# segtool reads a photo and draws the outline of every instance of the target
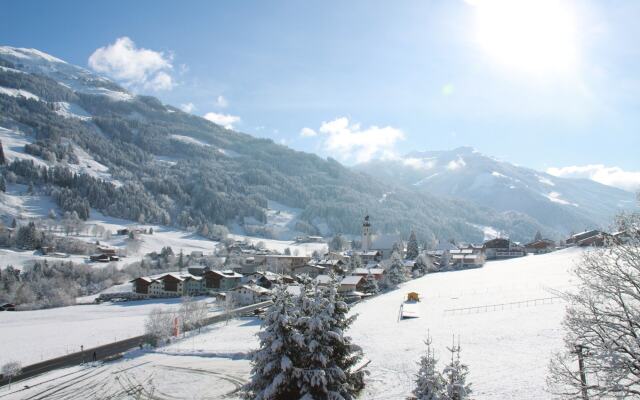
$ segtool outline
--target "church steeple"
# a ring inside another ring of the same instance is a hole
[[[370,231],[371,225],[369,219],[369,215],[367,214],[364,218],[364,220],[362,230],[362,250],[365,252],[369,251],[371,247],[371,229]]]

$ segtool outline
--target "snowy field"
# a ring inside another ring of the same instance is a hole
[[[543,399],[551,397],[543,390],[550,353],[561,349],[563,333],[560,325],[564,314],[565,304],[559,300],[529,301],[554,297],[550,289],[566,290],[572,287],[569,271],[581,254],[581,249],[567,249],[556,253],[488,263],[480,269],[434,274],[406,283],[400,289],[359,304],[353,310],[359,314],[351,332],[354,341],[362,346],[367,357],[371,360],[369,377],[363,398],[372,399],[403,399],[410,393],[417,368],[416,363],[424,349],[423,341],[429,331],[442,366],[447,356],[446,346],[451,346],[453,334],[460,338],[463,359],[470,367],[470,378],[474,385],[474,399]],[[408,291],[419,292],[422,300],[419,304],[420,319],[398,320],[399,306]],[[490,305],[499,306],[451,312],[446,310]],[[516,304],[501,306],[507,303],[520,303]]]
[[[552,352],[561,349],[563,332],[561,326],[565,305],[558,299],[548,300],[554,296],[550,289],[566,290],[573,287],[568,271],[582,254],[580,249],[567,249],[556,253],[488,263],[481,269],[433,274],[406,283],[396,290],[358,304],[352,309],[359,315],[350,332],[355,342],[363,347],[366,357],[372,361],[368,367],[370,373],[361,399],[405,399],[412,389],[416,363],[424,350],[423,341],[429,331],[442,364],[446,361],[446,346],[451,346],[452,334],[460,337],[463,361],[469,364],[475,399],[550,399],[544,388],[548,361]],[[174,365],[177,372],[205,374],[211,382],[209,388],[220,387],[219,395],[223,393],[233,397],[234,386],[230,381],[244,381],[249,374],[250,365],[245,356],[258,344],[255,334],[259,331],[259,320],[247,318],[233,320],[206,328],[202,333],[178,340],[152,353],[101,367],[117,375],[117,371],[143,363],[132,376],[150,391],[151,383],[166,384],[156,379],[163,376],[163,366]],[[417,306],[420,318],[399,321],[399,307],[408,291],[418,291],[422,300]],[[3,328],[0,343],[8,349],[12,346],[5,339],[34,329],[44,331],[53,326],[55,317],[48,317],[40,326],[17,330],[9,335]],[[191,392],[191,382],[185,376],[184,398],[205,398],[212,395],[195,386]],[[117,318],[113,313],[104,313],[88,325],[110,326],[116,321],[103,322],[104,315]],[[176,375],[171,382],[179,383],[182,375]],[[467,307],[481,307],[476,309],[449,311]]]
[[[81,345],[87,348],[133,337],[144,333],[144,322],[151,309],[158,307],[169,310],[177,310],[180,305],[180,299],[155,299],[118,303],[109,303],[74,306],[42,310],[0,313],[0,365],[14,359],[25,365],[74,352],[79,351]],[[211,312],[218,312],[213,299],[208,297]]]
[[[117,362],[103,364],[79,366],[55,371],[30,380],[17,383],[10,389],[4,387],[0,389],[0,400],[38,399],[83,400],[94,399],[239,399],[235,394],[247,379],[250,366],[248,360],[233,360],[222,358],[207,358],[195,356],[186,356],[178,357],[152,353],[136,352],[131,356]]]

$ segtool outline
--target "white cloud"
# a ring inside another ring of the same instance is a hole
[[[311,128],[305,127],[300,131],[300,136],[303,137],[313,137],[317,136],[317,132]]]
[[[212,112],[204,114],[204,118],[219,125],[223,126],[227,129],[233,129],[233,125],[241,120],[240,117],[232,115]]]
[[[185,103],[180,105],[180,107],[183,111],[187,113],[191,113],[196,110],[196,106],[191,102],[187,103]]]
[[[435,166],[436,162],[434,160],[418,158],[407,158],[402,160],[402,163],[406,166],[412,167],[416,170],[427,170],[431,169]]]
[[[173,68],[171,55],[165,55],[164,53],[142,48],[137,48],[135,43],[129,37],[120,37],[112,44],[96,49],[89,58],[88,65],[95,71],[109,76],[129,87],[158,91],[172,89],[175,84],[170,73]]]
[[[462,168],[466,166],[466,162],[460,157],[458,157],[457,160],[453,160],[448,163],[446,168],[449,170],[454,171]]]
[[[594,165],[575,166],[571,166],[556,168],[557,167],[548,168],[546,172],[557,177],[576,178],[582,178],[589,179],[607,185],[630,191],[636,191],[640,190],[640,171],[626,171],[618,167],[610,167],[600,164],[592,164]]]
[[[216,105],[221,108],[226,108],[228,105],[228,101],[224,96],[220,95],[219,95],[216,100]]]
[[[360,124],[355,123],[351,124],[346,116],[327,122],[323,122],[319,130],[321,134],[326,135],[324,142],[324,147],[331,157],[336,156],[344,161],[366,162],[375,157],[388,158],[396,157],[395,145],[398,140],[404,139],[404,133],[400,130],[389,126],[385,127],[371,126],[365,129],[361,128]]]

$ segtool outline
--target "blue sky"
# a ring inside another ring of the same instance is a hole
[[[297,149],[332,156],[348,164],[377,157],[395,157],[413,150],[438,150],[471,145],[482,152],[515,163],[568,176],[594,176],[640,183],[640,46],[635,42],[640,35],[640,3],[633,1],[600,2],[578,1],[524,1],[515,3],[498,0],[377,2],[373,1],[206,1],[172,2],[167,1],[51,2],[21,0],[4,2],[0,11],[0,41],[6,45],[37,48],[70,62],[109,75],[136,92],[154,95],[166,102],[258,136],[264,136]]]

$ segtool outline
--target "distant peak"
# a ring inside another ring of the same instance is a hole
[[[0,46],[0,55],[10,56],[16,59],[28,60],[32,60],[39,59],[49,62],[62,63],[66,63],[66,62],[49,54],[36,49],[30,48],[19,48],[7,46]]]
[[[456,153],[463,153],[468,154],[475,153],[479,153],[474,147],[468,146],[462,146],[457,148],[456,148],[452,151]]]

